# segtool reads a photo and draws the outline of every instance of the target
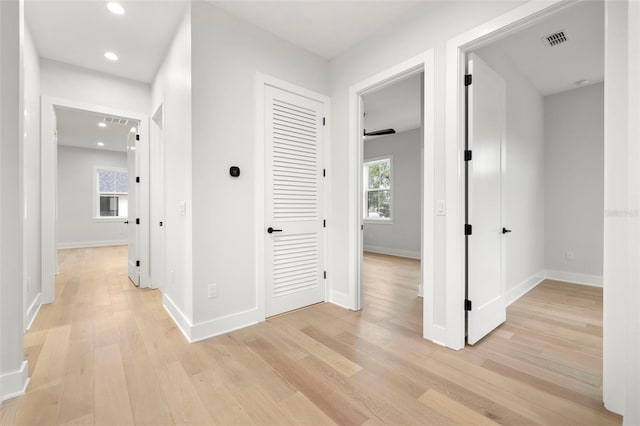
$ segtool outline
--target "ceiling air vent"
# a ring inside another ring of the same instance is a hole
[[[567,37],[564,31],[560,31],[548,35],[544,37],[543,36],[543,41],[547,47],[554,47],[560,44],[567,42]]]
[[[121,125],[127,125],[128,123],[128,119],[117,117],[109,116],[105,116],[104,121],[107,123],[111,123]]]

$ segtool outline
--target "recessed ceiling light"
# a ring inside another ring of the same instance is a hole
[[[584,80],[579,80],[575,82],[576,85],[581,86],[589,84],[590,82],[589,80],[583,79]]]
[[[111,51],[104,53],[105,58],[111,61],[116,61],[118,60],[118,56],[113,52],[109,52]]]
[[[114,2],[108,2],[107,5],[108,10],[115,14],[119,15],[123,15],[125,12],[124,8],[118,3]]]
[[[103,128],[107,127],[107,124],[103,122],[99,122],[98,125],[98,126]]]
[[[105,145],[104,144],[103,142],[97,142],[97,145],[101,147]]]

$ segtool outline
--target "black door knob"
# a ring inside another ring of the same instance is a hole
[[[271,227],[270,226],[267,230],[268,233],[270,234],[274,232],[282,232],[282,230],[280,229],[275,229]]]
[[[128,219],[127,221],[124,221],[124,224],[128,224],[129,223]]]
[[[503,227],[502,229],[502,233],[504,234],[513,232],[511,230]]]

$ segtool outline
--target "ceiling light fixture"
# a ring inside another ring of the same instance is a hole
[[[125,12],[124,8],[118,3],[114,2],[108,2],[107,5],[108,10],[117,15],[123,15]]]
[[[99,122],[98,125],[99,127],[103,128],[107,127],[107,124],[103,122]]]
[[[111,61],[116,61],[118,60],[118,56],[113,52],[109,52],[111,51],[107,52],[104,55],[105,58]]]
[[[103,142],[97,142],[97,145],[101,147],[105,145],[104,144]]]

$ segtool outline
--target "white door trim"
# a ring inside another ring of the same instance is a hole
[[[41,217],[42,235],[41,245],[42,267],[42,303],[52,303],[55,299],[55,277],[57,271],[56,235],[57,195],[57,146],[51,142],[51,137],[55,131],[55,123],[50,119],[52,109],[57,106],[72,108],[135,119],[141,121],[139,130],[142,144],[140,170],[141,179],[140,198],[140,218],[143,225],[140,230],[141,287],[147,287],[149,280],[149,247],[148,243],[149,233],[149,183],[148,179],[149,173],[149,117],[143,114],[61,98],[42,96],[41,101],[41,207],[42,213]]]
[[[255,270],[257,321],[264,321],[266,317],[266,270],[265,257],[266,251],[265,246],[266,242],[265,203],[265,152],[264,117],[265,113],[264,102],[264,86],[271,86],[322,102],[325,107],[325,115],[327,124],[323,144],[325,164],[329,156],[331,115],[330,110],[330,101],[329,97],[257,71],[254,86],[256,106],[255,129],[255,162],[254,167],[255,173],[254,177],[255,189],[254,207],[255,217],[254,229],[255,241]],[[323,202],[325,217],[328,210],[327,201],[331,199],[329,185],[325,185]],[[328,300],[328,290],[330,286],[331,273],[325,281],[325,301]],[[327,232],[323,232],[326,264]]]
[[[362,168],[363,157],[362,134],[362,96],[370,92],[387,86],[407,76],[424,71],[424,88],[423,121],[424,125],[423,178],[423,217],[421,241],[423,265],[425,260],[433,266],[434,245],[435,149],[435,100],[434,49],[429,50],[370,77],[350,87],[349,94],[349,197],[348,250],[350,254],[348,264],[348,293],[346,301],[349,309],[358,310],[362,308],[361,294],[362,290],[361,271],[363,245],[361,227],[363,222],[362,213]],[[430,297],[434,291],[434,267],[422,268],[422,282],[424,297],[424,312],[432,314],[423,315],[423,338],[441,343],[441,333],[434,321],[433,312],[434,297]]]
[[[460,171],[464,169],[463,161],[464,141],[464,101],[463,78],[465,70],[465,56],[468,51],[479,48],[535,22],[575,3],[575,1],[551,0],[547,2],[530,2],[448,41],[446,49],[446,71],[445,92],[446,100],[445,143],[446,195],[447,215],[445,221],[446,246],[445,251],[446,264],[445,268],[446,330],[443,342],[448,348],[461,349],[465,346],[464,275],[464,236],[462,231],[464,223],[464,175]]]

